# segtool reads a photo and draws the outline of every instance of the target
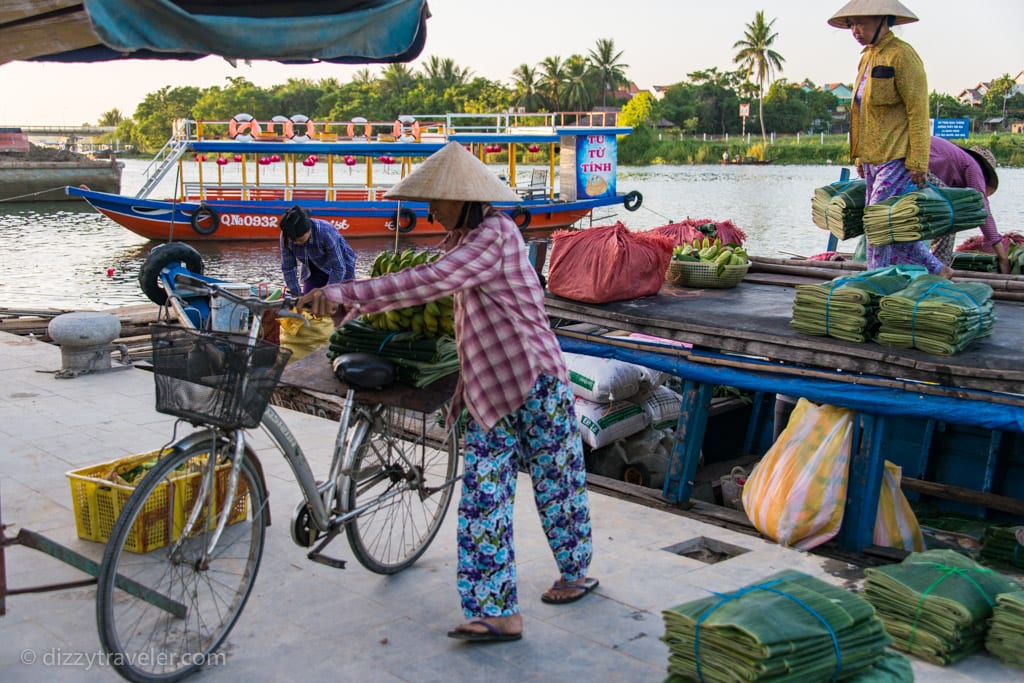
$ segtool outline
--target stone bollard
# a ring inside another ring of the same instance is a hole
[[[60,346],[62,355],[62,369],[55,374],[59,378],[73,377],[85,373],[111,369],[111,342],[120,336],[121,324],[117,317],[111,314],[99,312],[73,312],[56,316],[50,322],[47,329],[50,337]]]

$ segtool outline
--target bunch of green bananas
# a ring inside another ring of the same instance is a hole
[[[427,337],[454,336],[453,298],[449,295],[438,300],[414,306],[361,316],[361,320],[377,329],[397,332],[402,331],[410,331]],[[397,272],[408,268],[437,260],[442,254],[425,250],[418,252],[411,247],[400,253],[385,250],[376,257],[371,268],[371,278]]]
[[[1008,252],[1008,259],[1011,270],[1011,274],[1021,274],[1024,269],[1024,246],[1016,243],[1011,243]]]
[[[717,274],[721,275],[724,271],[725,266],[738,265],[743,265],[749,262],[748,255],[742,247],[731,243],[723,245],[718,237],[713,240],[706,236],[702,238],[695,238],[692,243],[679,245],[674,248],[672,256],[673,260],[688,262],[699,262],[714,263],[717,267]]]

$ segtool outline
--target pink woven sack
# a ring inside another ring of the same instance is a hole
[[[655,294],[661,288],[674,245],[671,237],[631,231],[619,221],[615,225],[594,227],[582,230],[558,231],[552,235],[550,262],[548,272],[548,289],[552,293],[565,298],[588,303],[603,303]]]

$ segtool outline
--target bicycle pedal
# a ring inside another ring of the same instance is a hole
[[[329,557],[317,552],[310,552],[307,556],[308,559],[327,566],[338,569],[346,569],[346,560],[341,560]]]

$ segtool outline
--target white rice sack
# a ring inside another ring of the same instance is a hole
[[[642,377],[641,366],[612,359],[602,358],[583,354],[563,353],[568,368],[571,386],[575,395],[596,403],[609,403],[631,397],[639,391]]]
[[[683,396],[666,386],[660,386],[655,388],[640,392],[629,400],[643,408],[650,418],[650,423],[654,429],[674,429],[678,421]]]
[[[592,448],[599,448],[643,430],[650,422],[650,417],[639,405],[626,401],[622,401],[610,404],[593,402],[576,396],[575,403],[575,411],[580,425],[582,440]]]

